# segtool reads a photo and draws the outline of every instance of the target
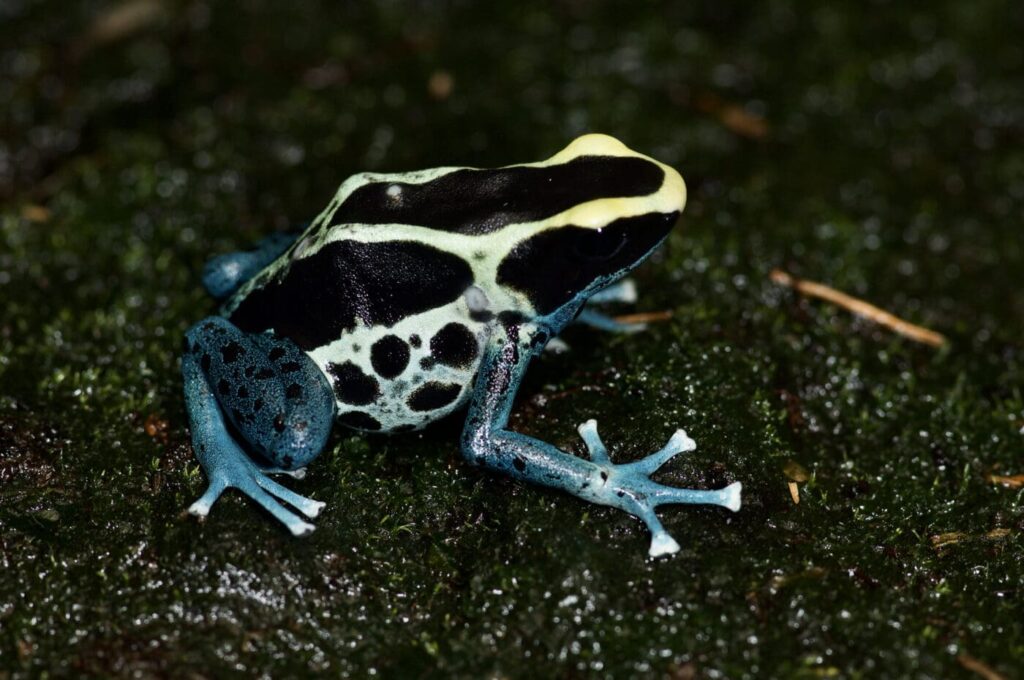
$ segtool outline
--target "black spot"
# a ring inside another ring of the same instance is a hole
[[[436,364],[436,360],[428,356],[420,359],[420,367],[425,370],[429,370],[433,368]]]
[[[414,411],[427,411],[439,409],[452,403],[457,398],[461,391],[461,387],[457,384],[433,382],[434,381],[425,384],[414,391],[407,402],[410,409]]]
[[[382,427],[380,422],[369,414],[359,411],[349,411],[338,416],[337,421],[342,424],[355,429],[371,431],[379,431]]]
[[[498,268],[497,282],[523,292],[529,297],[538,313],[547,314],[559,308],[600,278],[623,274],[637,264],[664,239],[677,219],[678,212],[666,213],[649,213],[633,217],[619,219],[599,230],[572,226],[543,231],[519,244],[507,255]]]
[[[225,395],[230,394],[230,385],[227,380],[221,379],[218,384],[218,390],[220,394]]]
[[[371,364],[378,375],[385,378],[393,378],[401,374],[408,365],[410,358],[410,351],[408,345],[400,338],[395,335],[387,335],[375,342],[371,348]]]
[[[494,318],[494,313],[488,310],[474,310],[476,311],[471,311],[469,315],[472,320],[479,322],[488,322]]]
[[[284,348],[278,346],[271,349],[268,356],[269,360],[273,362],[278,360],[284,356],[286,352]]]
[[[244,348],[238,343],[233,340],[222,347],[221,350],[224,362],[228,364],[235,362],[241,354],[245,352]]]
[[[296,383],[292,383],[286,388],[285,395],[287,399],[293,400],[300,399],[302,395],[302,387]]]
[[[278,414],[273,421],[273,427],[279,434],[285,430],[285,422],[283,414]]]
[[[254,402],[253,407],[254,412],[258,412],[262,409],[264,405],[264,401],[258,397]]]
[[[295,372],[300,370],[300,364],[295,361],[289,361],[281,364],[280,369],[282,373],[290,373]]]
[[[237,393],[238,398],[247,398],[249,395],[248,389],[243,385],[238,387]]]
[[[439,363],[454,367],[466,367],[478,354],[478,344],[476,338],[466,326],[458,323],[449,323],[430,339],[431,356]]]
[[[257,367],[253,364],[248,366],[247,366],[244,372],[245,376],[249,378],[252,378]]]
[[[256,373],[255,378],[259,380],[265,380],[270,379],[275,377],[275,374],[273,370],[268,368],[264,368]]]
[[[517,471],[522,472],[526,470],[526,464],[524,460],[520,457],[516,456],[513,460],[513,466]]]
[[[409,339],[410,345],[414,348],[419,348],[422,343],[420,336],[417,334],[412,334]]]
[[[200,361],[202,370],[207,373],[210,369],[211,363],[211,358],[208,353],[204,353]]]
[[[361,321],[368,326],[392,326],[406,317],[439,307],[458,299],[473,282],[472,271],[463,258],[419,242],[401,241],[366,243],[344,240],[327,244],[312,256],[291,262],[287,269],[263,287],[252,290],[230,315],[230,321],[243,331],[255,334],[273,328],[278,336],[291,339],[300,349],[311,350],[334,341]]]
[[[371,403],[380,396],[379,383],[375,378],[368,376],[357,366],[351,362],[346,362],[342,364],[330,363],[327,367],[327,371],[333,378],[334,390],[339,400],[346,404],[363,405]]]
[[[600,474],[602,481],[606,482],[607,481],[609,476],[607,472],[603,470]]]
[[[503,326],[507,327],[520,324],[526,321],[527,317],[520,312],[510,311],[504,311],[498,314],[498,320]]]
[[[514,223],[538,221],[590,200],[608,197],[644,196],[655,192],[662,186],[664,171],[652,161],[636,157],[582,156],[565,163],[541,167],[514,166],[490,170],[478,169],[458,169],[426,183],[376,182],[362,186],[353,191],[331,217],[330,225],[355,223],[374,224],[409,224],[465,234],[485,234]],[[397,197],[389,193],[395,185],[401,189]]]

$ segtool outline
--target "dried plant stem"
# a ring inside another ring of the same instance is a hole
[[[613,320],[623,323],[644,323],[668,320],[672,317],[672,310],[666,310],[664,311],[646,312],[616,316]]]
[[[942,335],[929,329],[908,322],[865,301],[858,299],[820,283],[796,278],[781,270],[776,269],[771,272],[770,277],[773,282],[793,289],[807,296],[822,299],[870,320],[912,340],[937,347],[945,346],[947,339]]]
[[[957,655],[957,661],[963,668],[976,674],[986,680],[1006,680],[1006,677],[993,669],[985,663],[965,652]]]
[[[1024,474],[1020,474],[1008,476],[989,474],[986,479],[991,483],[1014,488],[1019,488],[1024,486]]]

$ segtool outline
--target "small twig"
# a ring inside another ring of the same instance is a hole
[[[742,106],[725,100],[713,93],[701,93],[696,99],[695,106],[699,111],[715,117],[725,127],[735,134],[747,138],[760,140],[768,136],[770,129],[766,120],[761,116],[749,111]]]
[[[956,544],[968,538],[968,535],[963,532],[953,531],[955,532],[948,532],[931,536],[930,539],[933,547],[939,549],[947,546]]]
[[[635,323],[644,323],[662,321],[670,319],[673,315],[672,310],[659,311],[622,315],[614,317],[615,321],[626,324]]]
[[[993,484],[998,484],[1012,488],[1018,488],[1024,486],[1024,474],[1020,474],[1008,476],[989,474],[986,480]]]
[[[915,341],[937,347],[941,347],[947,343],[945,336],[924,327],[910,323],[869,303],[846,294],[820,283],[796,278],[781,270],[775,268],[770,274],[771,281],[796,290],[805,295],[825,300],[890,329],[898,334]]]
[[[961,666],[967,670],[972,672],[987,680],[1006,680],[1005,676],[996,671],[986,664],[965,652],[963,652],[956,657]]]

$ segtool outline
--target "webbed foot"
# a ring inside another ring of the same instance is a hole
[[[252,462],[244,452],[232,443],[220,442],[219,450],[212,455],[206,454],[204,464],[210,481],[206,492],[187,509],[190,514],[200,517],[205,517],[214,503],[227,488],[235,488],[250,497],[285,525],[294,536],[311,534],[315,527],[302,519],[282,505],[280,501],[288,504],[310,519],[317,517],[326,504],[307,498],[286,488],[268,477],[268,473],[286,472],[292,474],[297,471],[287,471],[276,469],[262,469]]]
[[[676,455],[695,450],[697,444],[682,430],[677,430],[662,449],[638,461],[618,465],[611,462],[606,449],[598,434],[596,420],[589,420],[579,426],[578,430],[589,451],[591,462],[597,466],[598,474],[591,478],[579,495],[590,496],[596,502],[625,510],[641,519],[653,534],[648,554],[653,557],[675,553],[680,549],[679,545],[667,532],[655,514],[657,506],[668,504],[711,504],[723,506],[735,512],[740,509],[742,485],[738,481],[720,490],[703,490],[681,489],[660,484],[651,480],[650,476]]]

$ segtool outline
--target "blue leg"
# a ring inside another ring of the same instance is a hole
[[[647,323],[624,323],[594,309],[594,305],[601,305],[613,303],[622,303],[631,304],[637,301],[637,291],[634,282],[628,278],[620,281],[598,292],[590,297],[576,318],[574,322],[608,332],[633,333],[647,329]]]
[[[253,499],[296,535],[308,534],[314,527],[283,506],[281,500],[308,517],[316,517],[324,505],[294,493],[267,476],[279,472],[295,475],[324,448],[333,421],[335,400],[326,379],[312,361],[289,341],[266,334],[245,334],[221,317],[211,317],[194,326],[187,334],[182,366],[194,450],[208,477],[209,488],[188,510],[193,514],[203,517],[225,489],[235,487]],[[229,432],[229,423],[259,459],[252,459]]]
[[[611,332],[632,333],[638,332],[647,329],[647,323],[626,323],[618,321],[604,314],[591,309],[585,306],[576,319],[577,323],[583,324],[597,329]]]
[[[205,265],[202,277],[204,287],[213,298],[221,300],[231,295],[247,281],[281,255],[297,238],[301,232],[275,233],[261,240],[250,250],[231,253],[213,258]]]
[[[516,392],[531,358],[547,338],[547,331],[528,325],[497,331],[488,346],[475,387],[462,443],[464,456],[472,463],[505,473],[515,478],[562,490],[594,503],[618,508],[642,519],[653,534],[649,554],[654,557],[678,551],[679,547],[658,520],[654,509],[663,504],[716,504],[735,511],[740,507],[741,486],[738,482],[719,490],[704,491],[674,488],[653,482],[649,476],[678,453],[694,450],[695,444],[679,429],[661,450],[637,462],[620,465],[612,463],[597,433],[595,421],[584,422],[579,431],[590,451],[590,461],[568,454],[544,442],[505,429]]]
[[[625,278],[603,289],[590,297],[586,304],[599,304],[617,303],[632,304],[636,302],[638,297],[636,286],[632,279]]]

